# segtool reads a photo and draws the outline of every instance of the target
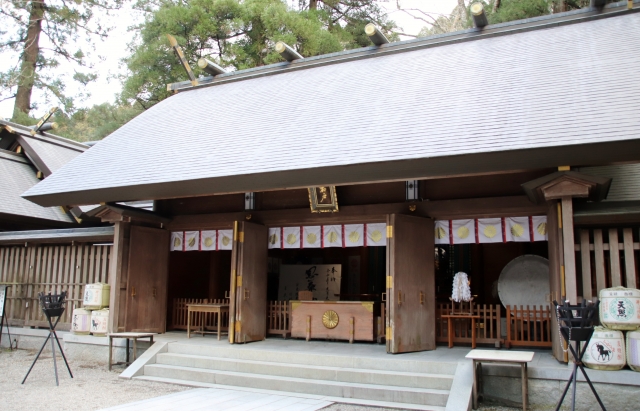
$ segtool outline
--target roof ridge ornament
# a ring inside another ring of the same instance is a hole
[[[210,75],[214,76],[226,73],[226,71],[220,66],[213,62],[209,60],[204,58],[200,58],[197,63],[198,67]]]
[[[191,82],[192,86],[197,86],[198,82],[186,58],[182,49],[179,45],[175,37],[169,34],[166,34],[170,44],[183,67],[187,73]]]
[[[291,47],[282,41],[278,41],[275,46],[275,51],[279,53],[283,58],[289,62],[296,60],[303,59],[304,57]]]
[[[32,129],[30,133],[33,137],[37,133],[41,131],[45,131],[53,129],[57,129],[58,126],[57,123],[45,123],[58,109],[58,107],[52,107],[39,121]]]
[[[484,10],[484,5],[480,2],[473,2],[470,7],[470,11],[472,15],[475,27],[481,29],[488,25],[488,22],[486,14]]]
[[[370,23],[365,26],[364,32],[374,44],[379,47],[390,42],[381,30],[377,26],[372,23]]]

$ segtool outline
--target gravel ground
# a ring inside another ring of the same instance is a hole
[[[70,378],[61,356],[57,356],[58,373],[60,386],[56,387],[53,371],[53,362],[50,351],[45,350],[38,360],[24,385],[20,384],[34,359],[37,351],[27,350],[9,351],[3,349],[0,353],[0,408],[8,410],[51,411],[74,410],[96,410],[191,389],[189,387],[135,380],[125,380],[117,378],[124,368],[114,367],[114,371],[108,371],[106,365],[79,361],[70,361],[70,366],[75,378]],[[388,408],[369,407],[337,403],[323,409],[329,411],[368,411],[393,410]],[[479,407],[482,411],[510,411],[516,409],[503,407]]]

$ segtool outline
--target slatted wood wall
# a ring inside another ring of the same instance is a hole
[[[10,285],[7,301],[7,318],[12,326],[29,326],[44,327],[48,325],[39,305],[38,292],[57,294],[63,291],[68,291],[68,300],[67,309],[58,326],[60,330],[69,330],[73,309],[82,306],[82,299],[85,285],[98,282],[106,283],[108,279],[109,262],[112,246],[80,245],[38,245],[26,247],[0,247],[0,284]]]
[[[639,272],[640,246],[638,228],[613,228],[609,229],[580,229],[575,239],[580,243],[575,245],[577,266],[579,266],[577,272],[582,284],[582,290],[578,294],[588,300],[592,300],[598,296],[600,290],[617,286],[624,286],[630,288],[636,288],[640,285]]]

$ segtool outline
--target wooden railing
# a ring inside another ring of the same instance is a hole
[[[534,306],[531,308],[528,306],[512,307],[508,305],[506,309],[507,329],[507,338],[505,342],[508,349],[513,346],[536,347],[552,347],[551,311],[550,306],[546,305]]]
[[[6,306],[6,314],[10,324],[16,326],[49,327],[39,305],[38,292],[57,294],[67,290],[67,308],[58,325],[59,330],[69,330],[73,309],[82,307],[84,285],[99,282],[106,283],[108,279],[109,262],[112,246],[76,245],[35,245],[37,246],[20,247],[14,246],[0,247],[0,284],[9,285]]]
[[[476,320],[476,342],[483,344],[501,344],[503,341],[501,337],[501,316],[500,305],[484,305],[475,304],[473,308],[473,313],[481,317]],[[448,342],[447,327],[447,320],[441,317],[451,312],[452,308],[451,303],[437,304],[436,311],[436,342]],[[453,343],[467,343],[471,344],[471,319],[454,319],[454,334]]]
[[[229,299],[198,299],[176,298],[173,300],[172,313],[172,317],[171,328],[175,330],[187,330],[187,318],[188,314],[187,309],[187,304],[229,304]],[[195,325],[200,326],[204,318],[204,327],[208,330],[213,330],[217,329],[217,321],[216,323],[217,314],[211,313],[192,312],[192,327]],[[229,316],[227,312],[222,315],[222,320],[221,327],[228,327],[229,321]]]
[[[268,325],[267,333],[281,335],[285,338],[290,334],[290,314],[291,306],[289,301],[268,301],[267,323]]]
[[[576,263],[582,268],[577,271],[582,279],[582,292],[578,291],[579,295],[588,300],[592,300],[598,297],[600,289],[618,286],[625,286],[629,288],[638,288],[639,282],[638,264],[640,245],[638,241],[638,229],[626,228],[580,230],[576,237],[580,244],[575,244],[576,255]]]

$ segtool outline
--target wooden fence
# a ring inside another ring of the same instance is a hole
[[[481,316],[476,321],[476,342],[483,344],[499,344],[503,342],[501,335],[501,316],[500,305],[482,305],[476,304],[473,308],[473,313]],[[452,311],[451,303],[437,304],[436,311],[436,342],[448,342],[447,327],[447,319],[441,317]],[[471,344],[471,319],[454,319],[454,343],[467,343]]]
[[[63,291],[68,291],[67,308],[57,327],[62,330],[69,330],[73,309],[82,306],[84,288],[86,284],[99,282],[106,283],[108,279],[109,262],[112,246],[80,245],[37,245],[26,247],[0,247],[0,284],[12,286],[8,289],[7,302],[7,318],[12,326],[24,326],[49,327],[39,305],[38,292],[57,294]]]
[[[173,300],[172,313],[172,321],[171,328],[179,330],[187,330],[187,319],[188,317],[187,304],[229,304],[229,299],[198,299],[176,298]],[[204,315],[204,328],[210,330],[217,330],[217,324],[216,320],[217,314],[211,313],[192,312],[192,326],[202,324],[203,318]],[[223,313],[221,327],[228,329],[229,321],[229,313]]]
[[[598,297],[599,291],[605,288],[620,286],[625,286],[629,288],[637,288],[640,283],[638,265],[640,245],[638,238],[638,229],[626,228],[614,228],[610,229],[584,229],[579,231],[576,237],[580,244],[575,244],[576,256],[576,262],[579,267],[577,272],[582,274],[578,280],[582,283],[582,293],[578,292],[584,299],[591,300]]]
[[[530,310],[529,306],[524,307],[510,306],[506,306],[506,319],[507,337],[505,344],[509,349],[513,346],[538,347],[552,347],[551,309],[549,305],[543,305],[541,306],[534,306]]]
[[[267,334],[277,334],[282,335],[285,339],[290,333],[290,305],[289,301],[269,301],[268,303]]]

